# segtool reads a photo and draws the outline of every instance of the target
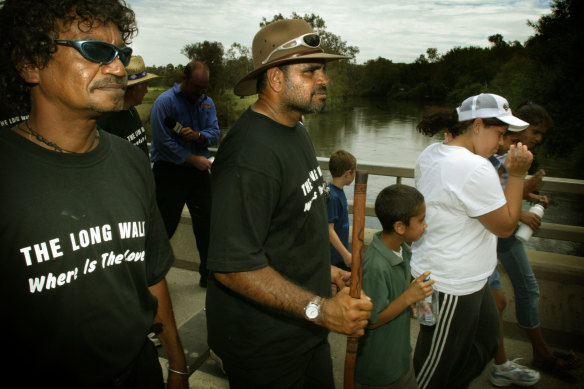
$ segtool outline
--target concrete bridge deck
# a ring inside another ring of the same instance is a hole
[[[196,369],[189,379],[190,388],[203,389],[219,389],[228,388],[228,382],[215,361],[209,357],[209,350],[206,344],[206,334],[204,306],[206,290],[198,286],[198,259],[188,218],[184,218],[171,242],[177,259],[167,278],[182,341],[192,370]],[[543,313],[561,324],[560,329],[545,328],[547,341],[554,347],[563,350],[574,349],[582,359],[584,355],[582,331],[584,326],[574,321],[582,317],[584,288],[582,263],[570,264],[571,258],[565,258],[559,263],[552,263],[542,254],[539,259],[535,253],[531,259],[542,290]],[[509,281],[503,272],[502,279],[509,300],[505,328],[507,354],[510,359],[523,358],[522,362],[526,365],[531,364],[531,346],[524,333],[514,323],[514,310]],[[575,383],[568,383],[564,380],[544,372],[540,382],[534,387],[542,389],[571,388],[584,389],[584,367],[571,372],[570,377]],[[332,350],[335,381],[338,389],[342,388],[346,337],[332,332],[329,337]],[[493,388],[488,379],[489,367],[472,383],[470,389]],[[412,319],[411,340],[414,346],[418,331],[417,322]],[[576,317],[571,317],[568,312],[571,308],[576,310]],[[575,325],[577,330],[565,331]],[[165,367],[165,360],[161,356],[161,362]],[[546,318],[545,325],[550,321]],[[557,260],[562,257],[553,257]]]

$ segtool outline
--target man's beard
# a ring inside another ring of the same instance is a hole
[[[124,102],[125,92],[127,88],[126,79],[122,77],[114,75],[111,75],[108,77],[100,80],[90,85],[89,90],[90,94],[96,90],[106,86],[112,83],[122,85],[121,93],[113,97],[113,107],[109,106],[103,106],[103,104],[95,104],[91,103],[88,107],[89,110],[99,113],[103,113],[122,110]]]
[[[288,95],[289,99],[286,103],[286,109],[297,111],[303,114],[317,113],[322,111],[325,107],[326,103],[326,98],[322,98],[314,99],[317,92],[326,92],[327,88],[323,85],[316,87],[311,93],[308,100],[302,100],[301,91],[300,93],[298,88],[287,79],[286,82],[286,87],[288,91]]]
[[[112,102],[113,106],[108,105],[104,106],[103,104],[90,104],[88,107],[89,110],[101,114],[109,112],[118,112],[122,110],[124,106],[124,95],[114,97]]]

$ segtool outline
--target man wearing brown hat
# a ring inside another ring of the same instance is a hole
[[[132,56],[126,70],[128,74],[128,79],[126,92],[124,98],[124,104],[121,111],[104,113],[97,121],[98,126],[104,130],[126,139],[141,149],[148,157],[149,153],[147,144],[146,133],[141,120],[135,106],[140,105],[144,97],[148,91],[148,82],[153,79],[159,78],[157,74],[149,73],[146,69],[144,61],[141,56]]]
[[[325,70],[325,62],[348,57],[324,53],[320,46],[320,38],[304,20],[283,20],[269,24],[257,33],[253,42],[254,70],[235,86],[235,94],[242,96],[258,93],[258,99],[240,118],[221,143],[212,168],[213,204],[211,222],[211,239],[208,267],[213,273],[210,279],[206,303],[209,346],[222,362],[232,388],[273,388],[278,387],[333,388],[332,365],[327,335],[329,330],[350,335],[363,335],[372,306],[368,298],[351,299],[345,286],[350,273],[331,269],[326,205],[323,194],[325,185],[308,133],[300,122],[301,115],[320,111],[324,107],[328,82]],[[340,289],[331,299],[331,283],[335,292]]]

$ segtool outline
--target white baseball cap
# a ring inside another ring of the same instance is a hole
[[[528,127],[528,123],[512,115],[511,109],[506,99],[496,94],[481,94],[467,98],[457,109],[459,123],[460,122],[477,118],[496,118],[509,125],[508,130],[514,132],[522,131]]]

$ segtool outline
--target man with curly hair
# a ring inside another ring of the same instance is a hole
[[[0,132],[0,172],[3,182],[0,192],[0,252],[3,278],[0,289],[6,298],[1,328],[10,356],[2,365],[5,372],[27,387],[96,388],[164,388],[163,377],[156,350],[147,337],[156,321],[163,324],[159,337],[168,357],[168,388],[186,388],[188,376],[185,358],[177,332],[165,277],[173,261],[173,256],[156,203],[153,178],[148,161],[139,149],[117,136],[98,130],[96,120],[101,113],[121,109],[127,81],[126,67],[132,51],[126,46],[137,30],[133,11],[121,0],[0,0],[0,103],[6,112],[28,112],[28,119]]]

